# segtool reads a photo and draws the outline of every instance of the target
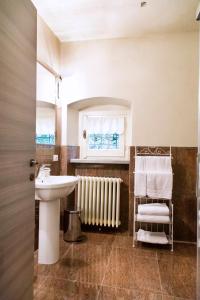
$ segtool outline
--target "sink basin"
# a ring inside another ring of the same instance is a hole
[[[36,201],[37,200],[46,201],[50,201],[65,197],[71,193],[74,189],[78,181],[78,178],[74,176],[50,176],[42,180],[40,179],[36,179],[35,184]]]
[[[40,200],[39,207],[39,238],[38,261],[39,264],[52,264],[57,262],[59,258],[59,242],[60,220],[60,198],[64,198],[72,192],[78,182],[78,177],[72,176],[50,176],[43,179],[36,179],[35,184],[35,188],[36,200]]]

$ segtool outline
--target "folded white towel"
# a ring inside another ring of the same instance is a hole
[[[147,176],[147,196],[151,198],[158,199],[158,198],[171,199],[172,197],[172,191],[173,179],[172,172],[170,173],[148,173]]]
[[[165,216],[151,215],[145,215],[137,214],[136,216],[136,220],[140,222],[148,222],[155,223],[168,224],[170,223],[170,219],[169,216]]]
[[[152,215],[165,216],[169,216],[169,207],[165,204],[167,203],[149,203],[147,204],[139,204],[138,207],[138,213],[142,215]]]
[[[172,173],[171,161],[171,157],[169,156],[146,156],[145,159],[145,170],[150,173],[152,172],[165,173]]]
[[[145,197],[147,193],[147,184],[146,179],[147,181],[147,177],[146,173],[142,172],[137,172],[136,174],[135,172],[134,183],[134,195],[137,197]]]
[[[159,244],[168,244],[168,240],[166,236],[165,232],[153,232],[147,231],[140,229],[139,230],[137,233],[137,240],[143,242]]]

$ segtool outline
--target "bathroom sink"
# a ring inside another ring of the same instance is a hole
[[[49,176],[49,177],[42,179],[44,180],[38,179],[36,179],[35,184],[35,186],[36,200],[49,201],[55,200],[60,198],[65,197],[71,193],[74,189],[76,185],[78,182],[78,178],[74,176]]]
[[[37,178],[35,182],[35,188],[36,200],[40,200],[39,207],[39,238],[38,261],[39,264],[52,264],[57,262],[59,258],[59,243],[60,221],[60,198],[66,197],[68,195],[73,191],[75,187],[78,182],[78,177],[72,176],[48,176],[43,179]]]

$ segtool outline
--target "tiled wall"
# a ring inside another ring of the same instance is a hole
[[[60,151],[61,155],[60,159],[61,165],[61,175],[74,175],[74,168],[73,164],[70,163],[70,159],[77,158],[79,158],[79,146],[61,146],[61,150]]]
[[[172,147],[172,154],[173,158],[172,160],[172,164],[174,176],[173,189],[174,216],[174,239],[181,241],[189,241],[196,242],[196,213],[197,215],[195,190],[196,184],[196,160],[197,148],[189,147]],[[132,235],[133,213],[134,184],[134,179],[133,174],[135,162],[135,148],[131,146],[130,151],[130,157],[129,180],[129,230]]]
[[[134,187],[134,179],[133,175],[134,167],[135,149],[132,145],[130,148],[130,165],[94,164],[96,165],[86,164],[74,164],[70,163],[70,159],[79,157],[79,146],[51,146],[37,145],[37,153],[36,157],[39,163],[50,163],[52,166],[52,174],[59,175],[75,175],[98,176],[109,176],[122,178],[123,182],[121,190],[121,219],[122,223],[121,230],[129,230],[129,233],[132,234],[133,222],[133,209]],[[196,198],[195,194],[196,178],[196,159],[197,149],[189,147],[173,147],[172,150],[173,160],[172,160],[174,176],[173,194],[174,210],[174,236],[176,240],[185,241],[196,241]],[[74,194],[71,194],[67,200],[67,208],[74,208]],[[52,162],[53,154],[59,154],[59,162]],[[66,205],[65,199],[61,201],[61,214]],[[38,224],[38,205],[36,202],[36,220]],[[61,226],[62,224],[62,215],[61,217]]]
[[[53,161],[53,155],[56,154],[60,157],[60,146],[54,145],[36,145],[36,159],[39,164],[51,164],[51,174],[54,175],[60,175],[60,160],[58,161]]]
[[[79,146],[61,146],[60,165],[61,165],[60,169],[61,175],[75,175],[75,172],[74,165],[70,163],[70,159],[77,158],[79,158]],[[72,192],[67,198],[67,202],[64,198],[62,201],[61,213],[65,208],[70,209],[74,209],[75,199],[75,192]],[[62,225],[61,223],[61,227],[62,229]]]
[[[174,148],[173,150],[174,160],[173,164],[174,178],[174,186],[173,193],[175,220],[174,224],[175,236],[176,240],[196,241],[197,219],[197,211],[196,188],[196,162],[197,148]]]

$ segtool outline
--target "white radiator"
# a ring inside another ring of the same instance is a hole
[[[77,199],[77,206],[80,211],[81,209],[81,219],[82,223],[92,225],[108,226],[117,227],[120,225],[120,183],[123,181],[119,178],[95,177],[79,176],[78,188]]]

